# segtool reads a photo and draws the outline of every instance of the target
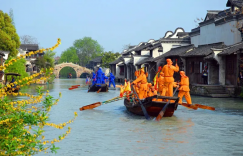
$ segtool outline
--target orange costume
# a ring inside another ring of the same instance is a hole
[[[160,75],[158,79],[157,78],[158,87],[158,91],[161,96],[165,96],[167,89],[165,85],[164,84],[164,73],[162,72],[160,72]]]
[[[178,97],[180,98],[179,101],[180,105],[182,103],[182,99],[184,95],[187,102],[187,104],[192,104],[191,99],[191,97],[189,91],[190,91],[189,86],[189,78],[186,76],[184,71],[180,71],[181,78],[181,82],[178,84],[180,85],[179,90]]]
[[[162,67],[162,71],[164,74],[164,84],[168,90],[167,92],[167,96],[168,96],[172,97],[173,95],[173,89],[174,77],[173,79],[174,72],[178,72],[179,71],[179,67],[176,63],[176,66],[174,66],[172,65],[173,61],[172,63],[171,59],[167,59],[166,62],[167,60],[167,65],[164,65],[163,69]]]
[[[141,69],[140,74],[140,75],[134,82],[133,80],[133,84],[137,85],[135,84],[139,82],[141,83],[140,86],[138,95],[140,99],[146,98],[147,84],[147,79],[143,69]]]
[[[148,87],[147,92],[147,97],[149,97],[153,96],[153,93],[151,89],[152,85],[151,83],[148,83],[147,86]]]

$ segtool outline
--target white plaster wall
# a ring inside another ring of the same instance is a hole
[[[237,21],[232,21],[221,25],[215,26],[215,24],[214,23],[204,26],[203,25],[200,29],[200,35],[195,36],[191,37],[191,43],[195,45],[196,47],[199,45],[215,43],[220,42],[224,42],[225,45],[232,45],[241,42],[241,35],[239,31],[234,27],[237,23]],[[243,20],[239,21],[241,23],[242,21]],[[231,31],[232,29],[233,31],[233,32]]]
[[[223,42],[227,45],[232,45],[236,43],[241,42],[241,35],[239,31],[234,27],[232,26],[237,24],[237,21],[232,21],[228,23],[222,25],[216,26],[215,37],[216,35],[216,41],[219,42]],[[231,28],[234,31],[232,32],[231,33]],[[242,21],[243,20],[239,21],[242,22]]]
[[[207,44],[219,42],[221,41],[216,41],[215,36],[215,32],[216,32],[215,28],[215,24],[213,23],[208,25],[207,25],[200,28],[200,38],[199,42],[201,46],[203,44]]]
[[[129,61],[130,63],[131,58],[124,58],[124,62],[126,65]]]
[[[150,51],[143,50],[142,52],[141,50],[141,55],[150,55]]]
[[[163,50],[163,54],[171,50],[174,45],[179,46],[177,45],[184,46],[188,45],[190,44],[185,44],[171,43],[162,43]]]
[[[177,33],[180,32],[184,32],[182,29],[178,29],[175,34],[171,37],[169,38],[178,38]]]
[[[152,39],[148,41],[148,43],[152,43],[156,40]]]
[[[148,58],[149,57],[144,57],[134,56],[134,60],[133,64],[135,67],[137,62]]]
[[[158,52],[158,49],[160,48],[155,48],[154,50],[153,48],[152,55],[153,58],[160,56],[162,53],[163,52]]]
[[[3,57],[6,61],[8,58],[9,52],[5,51],[1,51],[6,55]]]
[[[200,39],[200,35],[195,36],[191,37],[191,44],[194,44],[195,47],[199,47],[197,46],[200,45],[200,41],[199,43]]]
[[[167,32],[164,38],[167,38],[168,36],[174,34],[171,32]]]
[[[161,44],[163,48],[163,54],[171,50],[171,49],[173,45],[173,43],[161,43]]]

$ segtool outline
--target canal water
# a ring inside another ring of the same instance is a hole
[[[80,88],[69,91],[68,89],[71,85],[84,84],[86,79],[55,79],[54,84],[45,85],[45,89],[49,89],[51,95],[58,97],[59,92],[63,93],[59,103],[53,107],[50,113],[50,122],[58,124],[65,122],[73,118],[75,110],[78,112],[78,116],[74,122],[69,125],[72,129],[70,134],[63,140],[55,145],[60,147],[56,155],[60,156],[124,156],[191,156],[243,156],[243,100],[231,98],[211,98],[196,96],[192,96],[193,103],[198,103],[215,107],[216,111],[205,110],[201,109],[195,110],[191,110],[181,106],[176,110],[173,117],[167,118],[163,118],[160,122],[154,121],[148,121],[143,117],[133,115],[127,112],[122,100],[103,105],[92,110],[79,111],[79,108],[92,103],[105,101],[119,95],[119,90],[111,90],[107,93],[87,93],[87,88]],[[44,127],[45,135],[47,140],[52,140],[67,131],[67,127],[61,130],[50,127]],[[35,93],[34,85],[32,88],[22,89],[22,92]],[[51,153],[46,154],[41,153],[37,156],[48,155],[55,155]]]

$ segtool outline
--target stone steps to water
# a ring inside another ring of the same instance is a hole
[[[211,97],[218,98],[226,98],[230,96],[229,94],[210,94]]]
[[[226,91],[222,86],[205,86],[205,87],[207,90],[209,94],[209,96],[217,98],[224,98],[229,97],[229,93],[228,95]]]

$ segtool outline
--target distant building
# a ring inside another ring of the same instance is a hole
[[[95,71],[95,70],[98,66],[99,68],[102,63],[102,56],[99,56],[95,58],[89,61],[89,62],[86,66],[86,68],[90,69],[94,71]]]
[[[54,58],[55,62],[54,64],[56,65],[56,63],[57,65],[60,58],[59,56],[58,56]]]
[[[44,53],[37,53],[39,54],[35,54],[30,56],[26,56],[26,72],[28,72],[30,74],[36,73],[38,69],[36,65],[36,59],[39,57],[43,57]],[[18,56],[23,55],[25,55],[32,51],[36,51],[40,49],[39,48],[38,44],[21,44],[19,50]]]

